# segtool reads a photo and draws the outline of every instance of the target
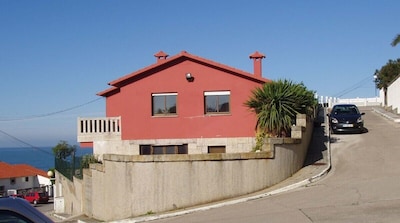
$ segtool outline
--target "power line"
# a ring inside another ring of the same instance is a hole
[[[76,109],[87,105],[95,102],[104,98],[98,98],[75,106],[57,111],[52,112],[43,114],[34,115],[23,117],[18,118],[0,119],[0,122],[15,121],[20,121],[46,117],[58,114]]]
[[[343,90],[332,96],[335,97],[342,97],[342,96],[351,92],[359,88],[369,81],[372,80],[370,75],[368,76],[355,84],[346,89]]]
[[[29,146],[29,147],[44,153],[49,155],[54,156],[54,154],[40,148],[28,143],[25,141],[23,141],[23,140],[16,137],[2,130],[0,130],[0,132],[9,137],[25,145]]]
[[[31,119],[38,118],[46,117],[58,114],[76,109],[80,107],[82,107],[95,102],[102,99],[103,98],[98,98],[93,100],[68,108],[57,111],[52,112],[43,114],[35,115],[28,116],[20,118],[2,119],[0,119],[0,122],[11,121],[16,121],[27,120]],[[25,145],[29,147],[49,155],[54,156],[54,154],[35,146],[23,140],[4,131],[0,129],[0,133],[1,133]]]

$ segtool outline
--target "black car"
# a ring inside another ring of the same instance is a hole
[[[6,222],[31,223],[53,223],[53,221],[46,216],[35,208],[28,202],[24,199],[17,197],[0,197],[0,223]]]
[[[362,117],[366,113],[361,113],[356,105],[352,104],[338,104],[334,105],[331,111],[328,115],[330,128],[331,133],[346,132],[351,132],[362,133],[364,129],[364,122]]]

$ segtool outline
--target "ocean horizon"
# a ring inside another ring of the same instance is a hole
[[[10,164],[27,164],[39,169],[46,171],[50,169],[55,167],[55,159],[52,150],[53,147],[2,147],[0,150],[0,161]],[[82,156],[88,154],[93,154],[93,148],[81,148],[77,147],[76,156]]]

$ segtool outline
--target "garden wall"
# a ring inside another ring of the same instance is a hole
[[[206,154],[158,155],[150,156],[104,154],[102,164],[91,164],[89,169],[84,170],[83,186],[82,209],[87,216],[104,221],[118,220],[147,214],[164,212],[223,200],[259,191],[285,180],[302,168],[313,131],[313,123],[306,120],[304,115],[299,117],[296,123],[304,123],[293,128],[292,135],[298,138],[268,138],[261,152]]]

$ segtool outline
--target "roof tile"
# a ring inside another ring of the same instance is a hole
[[[0,179],[5,179],[19,177],[24,177],[40,175],[46,177],[48,177],[46,172],[29,165],[25,164],[14,164],[14,165],[3,162],[0,161]]]

